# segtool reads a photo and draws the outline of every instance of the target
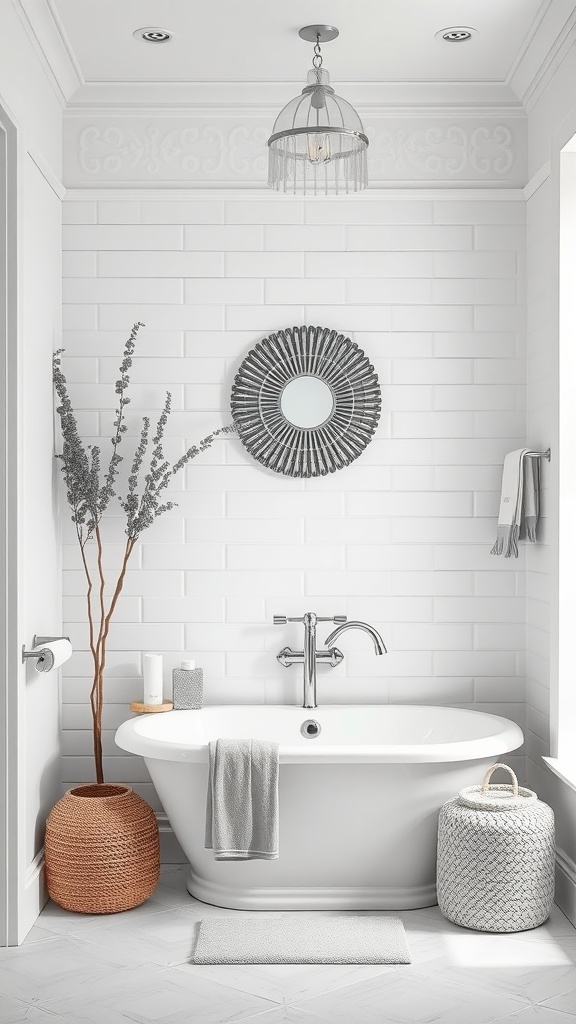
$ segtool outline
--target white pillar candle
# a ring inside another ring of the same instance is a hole
[[[144,653],[143,658],[143,703],[147,705],[158,705],[162,703],[163,695],[163,658],[161,654],[155,653]]]

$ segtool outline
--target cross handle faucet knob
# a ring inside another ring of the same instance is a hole
[[[273,615],[273,623],[276,625],[284,625],[290,622],[305,622],[304,617],[289,617],[282,615]],[[317,622],[333,622],[336,624],[342,624],[347,622],[347,615],[335,615],[337,616],[323,617],[318,616],[316,619]]]

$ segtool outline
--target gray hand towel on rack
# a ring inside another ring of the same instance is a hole
[[[530,448],[523,448],[509,453],[505,456],[502,479],[502,487],[496,541],[491,550],[491,554],[518,557],[518,540],[520,537],[536,542],[536,529],[539,511],[539,469],[537,460],[527,457]]]
[[[209,742],[209,775],[206,814],[205,849],[213,849],[215,860],[242,860],[261,859],[270,860],[278,858],[278,744],[262,740],[222,738]]]
[[[533,543],[537,541],[536,534],[540,508],[540,458],[525,456],[523,460],[523,496],[520,527],[520,539],[525,539]]]

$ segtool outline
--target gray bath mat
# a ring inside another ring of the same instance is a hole
[[[278,918],[260,916],[209,917],[200,922],[196,946],[192,960],[193,964],[401,964],[412,962],[402,922],[398,918],[381,916],[308,916],[290,913]]]

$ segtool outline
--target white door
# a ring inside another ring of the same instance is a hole
[[[57,673],[37,674],[33,663],[22,664],[21,646],[30,649],[34,635],[61,635],[60,575],[56,475],[53,454],[53,411],[50,355],[59,342],[61,298],[60,236],[61,202],[25,146],[16,126],[0,108],[1,172],[0,222],[2,330],[2,421],[0,441],[2,517],[0,547],[1,577],[0,638],[2,723],[0,735],[2,820],[1,826],[0,943],[13,945],[22,942],[46,899],[43,872],[43,838],[46,815],[60,793],[59,681]]]

